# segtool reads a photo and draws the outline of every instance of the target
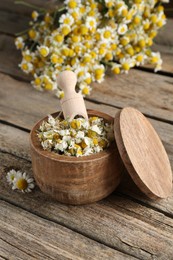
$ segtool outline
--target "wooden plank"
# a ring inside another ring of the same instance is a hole
[[[19,67],[20,62],[21,64],[22,57],[20,51],[16,50],[16,48],[14,42],[14,37],[9,36],[5,35],[1,35],[0,40],[0,60],[4,62],[0,62],[0,71],[4,73],[8,74],[20,79],[29,81],[32,79],[31,76],[27,75],[28,74],[23,73]]]
[[[15,13],[11,13],[4,11],[0,10],[0,33],[3,33],[13,35],[22,31],[28,29],[28,24],[30,20],[30,18],[23,15],[19,15]]]
[[[173,221],[172,219],[148,207],[143,206],[124,197],[115,193],[110,196],[106,199],[99,202],[83,206],[70,206],[61,204],[42,193],[41,193],[37,187],[31,194],[20,194],[22,193],[12,191],[5,179],[5,174],[9,167],[10,166],[20,169],[24,171],[31,172],[31,164],[24,160],[14,156],[5,153],[1,153],[0,160],[2,167],[0,171],[1,180],[0,193],[0,199],[10,202],[41,217],[70,228],[82,234],[107,246],[141,259],[170,259],[173,253],[172,243]],[[14,212],[11,216],[9,213],[9,220],[15,228],[16,221],[21,221],[16,215],[13,220]],[[34,227],[35,219],[34,221],[28,216],[31,221],[33,228],[33,230],[38,230]],[[58,236],[59,232],[52,232],[52,229],[50,228],[52,235]],[[26,219],[21,215],[22,223],[27,223]],[[41,233],[47,234],[47,232],[42,232],[42,226],[41,228]],[[26,228],[24,224],[23,231]],[[48,232],[48,237],[50,236]]]
[[[86,259],[134,259],[134,258],[100,244],[60,225],[39,217],[6,202],[0,201],[0,205],[1,209],[0,214],[0,256],[10,259],[20,259],[24,260],[33,259],[69,259],[79,260]]]
[[[173,46],[173,33],[171,33],[172,31],[173,19],[171,18],[169,19],[167,19],[167,23],[166,24],[159,32],[156,38],[155,39],[156,44],[164,45]]]
[[[93,83],[93,90],[91,94],[91,98],[104,103],[114,106],[123,107],[128,106],[132,106],[140,110],[144,113],[150,116],[153,116],[171,121],[173,120],[173,105],[172,101],[173,87],[172,89],[173,82],[173,78],[165,76],[157,75],[141,71],[132,70],[127,77],[127,75],[121,75],[116,78],[115,76],[111,74],[106,76],[104,82],[100,84]]]
[[[0,146],[2,151],[13,154],[26,159],[30,161],[29,146],[29,138],[28,133],[22,131],[13,127],[7,126],[1,123],[0,128]],[[127,195],[127,194],[136,199],[144,202],[148,205],[151,205],[156,208],[168,214],[173,214],[173,197],[168,198],[167,200],[163,200],[157,201],[157,203],[147,200],[143,194],[139,192],[139,190],[127,176],[123,180],[121,184],[121,192]],[[154,127],[159,135],[162,141],[169,156],[173,170],[173,138],[172,129],[173,129],[172,125],[161,122],[155,120],[149,119],[151,123]],[[87,107],[107,113],[113,116],[120,110],[104,105],[95,104],[91,102],[87,102]],[[37,114],[33,114],[30,118],[31,121],[27,120],[28,115],[22,118],[28,123],[27,126],[32,127],[35,121],[37,121],[42,117]],[[46,106],[42,112],[46,114]],[[16,116],[16,121],[21,122],[17,120]],[[18,141],[16,145],[16,140]]]
[[[114,75],[106,76],[106,80],[100,84],[94,84],[93,91],[89,100],[93,99],[102,103],[106,103],[110,105],[119,107],[132,106],[149,115],[160,118],[164,120],[173,121],[173,106],[172,99],[173,89],[172,87],[173,79],[165,76],[152,75],[149,73],[138,71],[132,71],[128,76],[122,75],[116,79]],[[39,116],[36,118],[42,117],[57,110],[59,106],[59,102],[57,98],[52,95],[45,92],[41,93],[34,90],[30,84],[17,81],[8,76],[1,74],[0,78],[3,88],[0,89],[0,95],[3,97],[0,104],[1,109],[0,114],[0,118],[27,128],[32,128],[27,126],[30,122],[34,122],[31,117]],[[26,120],[23,115],[23,111],[28,112],[28,117]],[[32,101],[32,107],[31,104],[31,99]]]
[[[11,12],[24,15],[30,16],[32,10],[35,10],[34,6],[41,8],[47,9],[51,9],[55,7],[55,5],[61,6],[63,4],[62,1],[58,0],[30,0],[24,1],[27,3],[31,5],[32,6],[33,4],[33,8],[26,5],[20,4],[16,4],[14,0],[7,0],[3,1],[0,1],[0,10],[8,12]]]
[[[173,76],[173,50],[172,46],[156,44],[155,43],[152,47],[152,50],[156,52],[160,52],[161,53],[161,57],[163,61],[162,66],[161,73],[163,72],[168,73],[172,73]],[[153,71],[153,67],[150,65],[145,65],[140,67],[144,68],[143,67],[151,68]],[[158,73],[160,73],[159,71]]]

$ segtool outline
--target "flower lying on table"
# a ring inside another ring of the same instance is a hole
[[[14,190],[16,189],[21,191],[22,192],[31,192],[34,187],[35,187],[34,180],[35,179],[31,178],[29,174],[23,173],[21,171],[17,171],[13,169],[8,172],[6,177],[8,182],[8,183],[12,185],[12,189]]]
[[[77,90],[85,96],[90,94],[91,88],[90,84],[93,82],[102,82],[104,78],[106,70],[109,66],[114,74],[127,73],[132,67],[147,63],[153,64],[157,72],[161,67],[162,61],[159,53],[151,50],[154,38],[157,34],[159,29],[166,23],[166,19],[163,6],[160,4],[165,1],[153,0],[131,0],[127,1],[119,0],[64,0],[64,8],[60,9],[56,8],[52,11],[43,11],[42,8],[40,12],[32,11],[32,20],[30,29],[15,40],[16,47],[22,50],[23,59],[20,65],[21,69],[26,73],[31,73],[34,78],[32,85],[39,90],[53,90],[59,98],[63,97],[64,93],[57,85],[56,78],[60,71],[71,70],[77,74],[78,79]]]
[[[90,117],[89,121],[83,118],[74,119],[71,121],[58,118],[54,118],[49,114],[47,122],[43,121],[38,130],[38,137],[44,150],[53,151],[59,154],[63,154],[69,156],[76,156],[76,157],[89,155],[95,153],[102,151],[107,148],[110,144],[110,142],[114,139],[112,125],[104,122],[103,118],[95,117]]]

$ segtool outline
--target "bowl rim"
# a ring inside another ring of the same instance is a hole
[[[30,133],[30,145],[33,150],[40,155],[49,159],[56,161],[66,162],[75,163],[88,162],[92,161],[96,161],[104,158],[109,156],[115,149],[116,148],[115,141],[113,141],[109,147],[101,152],[90,155],[80,157],[76,157],[64,155],[60,155],[54,152],[50,151],[43,150],[43,149],[38,138],[36,134],[36,131],[42,122],[48,119],[48,115],[47,115],[36,123],[32,129]],[[113,123],[114,118],[111,116],[105,113],[99,111],[88,109],[87,110],[87,111],[89,115],[93,115],[101,117],[104,119]],[[63,111],[58,111],[50,114],[53,116],[54,117],[58,115],[58,114]]]

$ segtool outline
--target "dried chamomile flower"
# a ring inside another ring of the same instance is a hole
[[[102,151],[107,148],[114,139],[113,136],[113,128],[111,124],[105,123],[103,119],[95,116],[91,117],[87,120],[83,118],[74,119],[70,121],[67,119],[66,120],[58,118],[53,118],[50,114],[47,121],[43,121],[38,130],[37,134],[40,141],[41,145],[44,150],[52,151],[61,155],[74,156],[78,157],[81,156],[85,156],[96,153]]]

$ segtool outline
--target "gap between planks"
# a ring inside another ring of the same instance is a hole
[[[173,220],[165,217],[164,215],[132,202],[114,194],[106,199],[99,202],[83,206],[70,206],[59,203],[40,192],[38,188],[31,194],[27,194],[23,195],[10,189],[5,182],[5,176],[1,174],[1,198],[18,203],[17,205],[25,208],[25,210],[32,209],[34,214],[50,218],[54,222],[64,225],[94,240],[125,253],[141,259],[153,259],[152,257],[162,256],[162,260],[164,255],[167,257],[173,254],[171,243],[172,240]],[[1,154],[1,159],[3,162],[4,166],[15,161],[17,165],[28,171],[30,167],[30,163],[25,162],[25,164],[13,156],[9,157]]]
[[[125,106],[132,106],[138,109],[143,113],[149,117],[157,120],[172,124],[173,120],[172,105],[171,93],[173,93],[173,89],[166,81],[167,77],[161,78],[163,77],[157,79],[162,81],[159,86],[155,89],[155,86],[152,86],[151,90],[147,93],[153,80],[149,79],[149,83],[146,83],[146,87],[138,86],[133,86],[134,90],[132,92],[129,87],[124,84],[127,84],[125,76],[121,77],[119,81],[117,81],[117,86],[114,86],[116,83],[113,76],[106,76],[107,80],[99,86],[98,84],[94,84],[93,92],[88,100],[91,103],[100,104],[106,105],[113,108],[121,108]],[[17,110],[16,103],[23,108],[28,115],[28,111],[33,111],[29,113],[34,113],[34,108],[36,114],[40,114],[39,119],[49,113],[54,112],[53,107],[60,110],[59,101],[52,93],[42,92],[35,91],[30,85],[24,82],[20,82],[6,75],[1,73],[0,75],[1,83],[5,86],[1,90],[1,94],[5,99],[1,99],[1,114],[0,119],[7,122],[18,125],[14,120],[14,116],[11,115],[11,113],[19,113],[19,107]],[[25,119],[24,117],[20,126],[27,129],[29,124],[24,124]],[[141,75],[140,73],[136,74],[137,72],[129,74],[130,78],[136,75],[136,76]],[[12,97],[7,93],[11,93],[13,97]],[[150,98],[152,94],[155,98]],[[10,106],[5,106],[10,102]],[[37,109],[41,113],[36,113]],[[136,85],[137,77],[134,82]],[[142,80],[141,84],[146,81]],[[154,95],[158,93],[158,97]],[[45,111],[44,115],[41,111]],[[4,113],[8,114],[8,118],[5,114]],[[156,80],[157,76],[153,79]],[[125,94],[127,90],[128,94]],[[137,93],[133,92],[137,90]],[[22,100],[20,96],[20,95],[22,95]],[[31,127],[31,123],[30,125],[29,130]],[[13,105],[15,107],[12,109]],[[12,110],[10,113],[10,108]],[[47,104],[45,108],[45,104]],[[149,100],[148,102],[147,97]]]
[[[32,257],[31,259],[51,259],[55,259],[55,257],[59,259],[72,259],[76,260],[89,259],[110,259],[109,256],[113,259],[135,259],[135,258],[120,252],[90,239],[63,226],[51,221],[44,219],[18,207],[12,205],[4,201],[0,201],[1,208],[0,217],[0,221],[1,231],[4,231],[4,236],[9,244],[12,243],[14,249],[20,249],[16,256],[18,256],[19,251],[22,260],[29,259],[26,257]],[[4,253],[8,252],[6,249]]]
[[[28,133],[21,131],[23,130],[16,129],[10,126],[2,125],[0,125],[1,132],[0,137],[1,152],[9,154],[16,156],[20,159],[24,159],[27,161],[31,162],[30,152],[29,145],[29,137]],[[144,205],[148,205],[153,209],[157,210],[162,213],[169,217],[173,216],[173,211],[170,209],[172,208],[171,199],[170,202],[169,209],[166,209],[163,207],[165,202],[169,201],[169,199],[167,200],[160,200],[160,203],[149,200],[142,194],[139,191],[136,187],[134,183],[129,179],[126,176],[125,180],[121,182],[120,189],[121,193],[126,196],[130,196],[131,198],[133,197],[136,201],[144,203]],[[163,123],[159,123],[152,120],[151,122],[159,133],[167,151],[169,150],[169,158],[170,156],[172,167],[173,165],[173,151],[171,143],[172,144],[173,140],[171,139],[172,127],[168,126]],[[16,145],[15,140],[19,140],[17,144]],[[123,192],[126,191],[126,193]]]

